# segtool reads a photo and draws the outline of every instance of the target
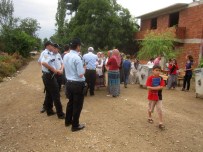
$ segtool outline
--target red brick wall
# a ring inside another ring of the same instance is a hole
[[[140,31],[150,30],[151,24],[151,19],[149,20],[142,20],[141,23],[141,27]]]
[[[160,30],[168,28],[169,20],[169,15],[162,15],[164,16],[159,16],[157,20],[157,29],[161,29]]]
[[[203,39],[203,4],[196,6],[187,8],[187,9],[180,11],[179,16],[179,27],[186,27],[185,39]],[[200,44],[187,44],[187,43],[182,46],[181,45],[182,51],[178,58],[177,57],[179,65],[182,68],[184,68],[185,62],[185,56],[189,54],[191,54],[194,58],[194,66],[196,67],[198,64],[199,54],[200,48]],[[157,18],[157,30],[159,31],[163,31],[163,29],[167,29],[168,28],[169,20],[169,15],[162,15]],[[141,31],[150,30],[151,20],[152,19],[149,19],[141,21]]]
[[[177,58],[177,61],[180,68],[184,68],[185,67],[186,57],[188,55],[192,55],[194,59],[194,67],[197,67],[198,63],[199,56],[200,50],[200,44],[184,44],[183,46],[179,47],[179,48],[181,52]]]
[[[191,7],[180,12],[179,21],[179,26],[182,27],[186,27],[186,38],[202,38],[203,30],[202,32],[203,28],[203,3],[202,5],[198,5],[198,6]]]

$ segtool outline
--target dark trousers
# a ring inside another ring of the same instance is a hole
[[[120,70],[119,68],[120,76],[120,83],[124,82],[124,71],[122,67]]]
[[[61,87],[63,80],[63,75],[58,75],[54,76],[56,77],[59,88],[59,93],[61,91]]]
[[[43,74],[43,81],[45,85],[46,94],[45,99],[45,104],[47,113],[48,115],[51,110],[52,112],[53,103],[53,101],[56,109],[56,111],[58,116],[60,116],[64,114],[62,109],[62,105],[60,100],[59,87],[57,81],[57,80],[54,75],[53,77],[52,74]]]
[[[185,75],[184,77],[183,86],[184,90],[186,88],[188,91],[190,88],[190,81],[192,77],[192,75]],[[187,84],[187,89],[186,87]]]
[[[85,82],[73,82],[67,81],[66,85],[66,89],[67,93],[66,94],[68,95],[69,101],[67,104],[66,111],[66,115],[65,122],[66,124],[71,123],[72,123],[72,127],[78,127],[79,123],[79,120],[82,109],[83,108],[84,98],[83,90],[85,86]]]
[[[43,108],[46,109],[47,109],[46,106],[47,103],[46,102],[50,99],[46,99],[47,96],[46,95],[45,83],[43,77],[43,76],[42,74],[42,79],[44,86],[45,100],[44,98]],[[52,104],[51,108],[52,106],[51,110],[53,107],[53,101],[52,103]],[[52,99],[50,100],[54,101]]]
[[[124,85],[127,85],[128,83],[129,76],[130,72],[130,70],[126,69],[128,70],[125,69],[123,70],[124,74],[123,73],[124,81]]]
[[[94,91],[96,79],[96,70],[88,70],[87,68],[85,75],[87,86],[89,90],[90,88],[90,95],[94,95]]]

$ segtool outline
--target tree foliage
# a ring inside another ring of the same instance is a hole
[[[12,26],[13,19],[13,15],[14,9],[12,0],[2,0],[0,3],[0,23],[1,27],[4,26]]]
[[[107,49],[118,48],[121,50],[131,50],[135,49],[135,44],[133,34],[137,30],[136,22],[131,16],[128,10],[122,7],[116,3],[116,0],[80,0],[80,2],[77,10],[77,14],[67,23],[65,23],[65,31],[66,41],[74,37],[80,37],[86,46],[92,46],[96,49]]]
[[[36,31],[37,32],[41,27],[40,28],[39,24],[36,19],[29,18],[25,18],[25,19],[20,20],[20,27],[19,25],[20,30],[24,31],[26,33],[31,36],[36,37],[37,37]]]
[[[40,29],[39,24],[35,19],[30,18],[22,19],[22,20],[13,17],[14,8],[11,0],[2,0],[0,3],[0,51],[8,52],[10,54],[14,54],[12,53],[19,52],[23,57],[27,57],[29,56],[29,52],[35,47],[39,47],[41,44],[41,40],[37,37],[36,32]]]
[[[66,16],[67,6],[66,0],[58,0],[58,6],[56,16],[56,24],[57,28],[56,35],[53,37],[57,40],[54,40],[59,42],[57,43],[60,43],[64,40],[62,40],[64,37],[64,28],[65,20]]]
[[[80,5],[80,0],[66,0],[66,1],[68,5],[67,6],[67,10],[71,11],[70,12],[71,15],[73,12],[77,12],[78,11],[79,3]]]
[[[175,38],[173,34],[169,31],[161,32],[159,33],[151,31],[150,32],[146,34],[144,40],[140,43],[141,47],[140,51],[138,53],[138,57],[141,59],[149,59],[153,57],[157,57],[157,56],[161,55],[168,59],[171,58],[175,58],[173,57],[177,56],[178,51],[174,51],[174,42]]]

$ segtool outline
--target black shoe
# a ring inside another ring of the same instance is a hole
[[[65,122],[65,126],[68,127],[73,124],[71,123],[73,122]]]
[[[60,114],[62,115],[58,115],[58,119],[65,119],[65,114]]]
[[[72,132],[78,131],[84,129],[85,127],[85,125],[81,124],[80,123],[78,127],[73,127],[71,128]]]
[[[90,93],[90,96],[94,96],[94,93]]]
[[[40,113],[42,113],[46,112],[46,108],[45,107],[41,107],[43,108],[40,110]]]
[[[52,109],[51,111],[47,111],[47,116],[51,116],[56,114],[56,111],[55,113]]]

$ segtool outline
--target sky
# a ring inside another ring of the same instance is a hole
[[[41,29],[38,31],[38,35],[41,39],[48,38],[54,34],[56,29],[55,24],[56,23],[55,19],[55,15],[57,10],[57,6],[58,0],[13,0],[14,8],[14,16],[23,19],[29,17],[37,20],[40,25]],[[117,3],[121,5],[129,10],[132,16],[136,17],[162,8],[172,5],[176,3],[190,3],[194,0],[117,0]]]

